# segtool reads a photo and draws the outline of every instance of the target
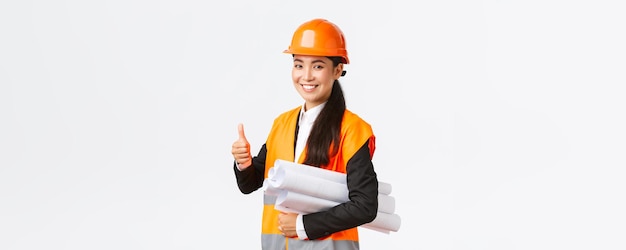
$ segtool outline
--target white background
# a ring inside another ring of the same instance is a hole
[[[276,115],[303,103],[290,81],[291,57],[282,53],[299,23],[321,16],[338,24],[345,32],[351,61],[342,80],[348,107],[372,124],[378,138],[374,162],[380,180],[391,183],[402,225],[399,231],[388,235],[361,228],[361,249],[626,249],[626,183],[626,106],[624,86],[626,82],[626,9],[615,1],[253,1],[138,1],[4,1],[0,2],[0,249],[260,249],[261,192],[243,196],[235,185],[230,148],[237,136],[236,123],[243,122],[254,152],[260,148]]]

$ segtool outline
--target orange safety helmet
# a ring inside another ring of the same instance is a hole
[[[338,26],[324,19],[313,19],[300,25],[294,33],[292,39],[291,44],[288,49],[283,51],[283,53],[320,56],[342,57],[342,63],[347,64],[349,63],[344,35]]]

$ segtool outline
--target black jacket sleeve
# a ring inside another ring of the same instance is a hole
[[[263,144],[257,156],[253,157],[252,161],[252,165],[242,171],[238,171],[235,161],[233,166],[237,183],[239,188],[242,193],[247,194],[251,193],[262,187],[264,179],[265,169],[266,154],[267,152],[265,143]]]
[[[376,217],[378,209],[378,179],[372,163],[369,147],[369,141],[367,141],[347,163],[347,185],[349,193],[349,201],[340,204],[328,210],[309,214],[303,216],[303,222],[307,236],[311,239],[315,239],[329,235],[336,232],[359,226],[366,223],[373,221]]]

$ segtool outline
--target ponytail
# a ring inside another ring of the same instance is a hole
[[[312,127],[307,143],[308,152],[303,163],[305,164],[318,167],[329,164],[331,158],[338,152],[339,148],[341,132],[341,125],[346,107],[344,95],[342,88],[339,81],[335,79],[330,96],[326,104],[316,119]],[[342,61],[341,57],[329,57],[333,62],[333,67],[336,67]]]

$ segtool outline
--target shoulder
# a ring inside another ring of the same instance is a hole
[[[299,106],[294,108],[293,108],[284,112],[280,114],[274,119],[274,123],[289,121],[293,118],[295,119],[298,115],[301,109],[301,107]]]
[[[344,147],[347,145],[352,145],[352,148],[348,149],[344,148],[344,159],[350,159],[366,142],[369,149],[370,158],[373,156],[375,148],[375,135],[371,125],[366,121],[356,114],[346,109],[342,123],[342,139]]]
[[[361,131],[361,133],[372,134],[373,134],[373,130],[371,124],[366,121],[358,115],[347,109],[344,111],[343,124],[342,126],[346,133],[347,132],[353,130]]]
[[[292,116],[296,115],[296,117],[299,113],[301,109],[301,106],[299,106],[294,108],[293,108],[282,113],[277,116],[276,119],[280,119],[280,118]]]
[[[349,124],[353,124],[361,126],[371,127],[371,125],[357,114],[347,109],[346,109],[344,113],[344,117],[343,119],[344,123]]]

